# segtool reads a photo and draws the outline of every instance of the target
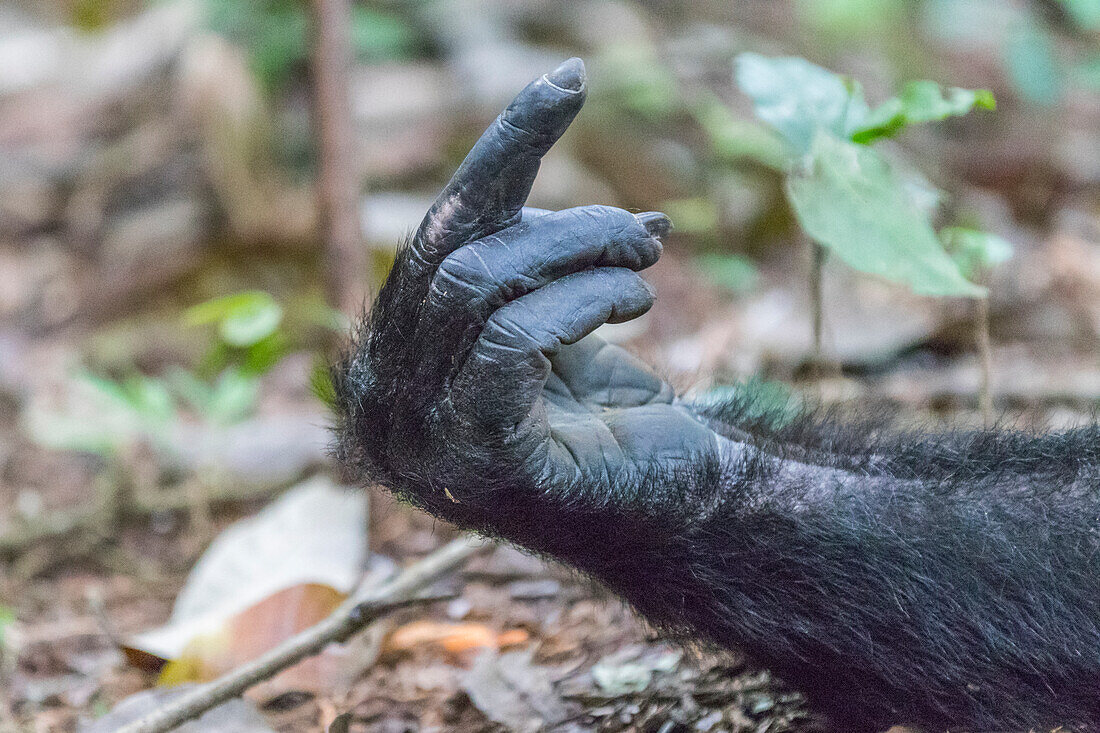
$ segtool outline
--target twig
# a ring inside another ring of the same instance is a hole
[[[314,128],[319,150],[318,197],[321,236],[324,249],[325,273],[330,305],[347,313],[355,313],[363,307],[363,285],[366,274],[366,252],[363,246],[358,209],[359,183],[356,176],[353,133],[349,96],[349,69],[352,59],[350,39],[350,0],[310,0],[313,16],[313,48],[312,61],[314,102],[313,106]]]
[[[992,365],[992,353],[990,331],[990,315],[988,297],[977,298],[977,306],[975,329],[980,368],[979,403],[984,425],[989,428],[993,422],[993,404],[991,379]]]
[[[809,376],[811,380],[820,380],[824,377],[823,336],[823,269],[826,257],[826,251],[823,246],[815,242],[810,242],[811,256],[810,287],[812,322],[812,364]]]
[[[330,643],[343,642],[381,615],[417,600],[417,592],[491,545],[460,539],[455,540],[411,566],[392,580],[379,587],[364,589],[345,602],[325,620],[293,637],[260,657],[215,680],[197,687],[144,717],[119,729],[116,733],[164,733],[241,694],[250,687],[273,676],[303,659],[318,654]]]

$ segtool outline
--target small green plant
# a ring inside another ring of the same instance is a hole
[[[778,132],[790,147],[785,189],[794,214],[810,238],[855,269],[902,283],[922,295],[982,297],[985,289],[967,280],[937,237],[929,213],[919,207],[904,180],[870,144],[895,135],[911,125],[963,115],[976,108],[994,109],[992,94],[983,90],[945,89],[930,81],[911,82],[897,95],[873,109],[865,102],[860,84],[799,58],[768,58],[755,54],[742,54],[737,61],[737,80],[741,89],[752,99],[757,116]]]
[[[771,58],[747,52],[736,60],[737,85],[753,100],[755,114],[782,137],[789,149],[784,191],[798,222],[816,247],[811,287],[813,297],[815,359],[821,360],[821,327],[820,266],[826,252],[835,255],[853,269],[904,284],[920,295],[986,298],[986,289],[973,280],[981,271],[1006,259],[1012,250],[1004,240],[976,230],[945,226],[937,235],[932,223],[937,196],[932,196],[931,206],[912,184],[870,145],[897,135],[910,126],[967,114],[976,109],[994,110],[995,101],[990,91],[943,87],[929,80],[909,82],[898,95],[873,108],[866,101],[859,83],[797,57]],[[984,336],[983,363],[988,363],[988,326],[984,322],[977,327]],[[984,306],[979,309],[983,320],[988,317]]]
[[[971,229],[962,237],[958,228],[945,228],[938,237],[933,227],[932,211],[920,201],[913,188],[871,144],[898,134],[909,126],[964,115],[975,109],[995,109],[994,97],[987,90],[945,89],[932,81],[915,81],[905,85],[900,94],[873,108],[868,105],[858,82],[821,68],[801,58],[771,58],[749,53],[737,58],[736,75],[740,88],[752,99],[756,115],[774,129],[789,146],[785,191],[797,220],[811,240],[855,269],[907,285],[916,293],[935,296],[985,297],[986,289],[971,281],[958,260],[978,257],[990,265],[1005,252],[1004,241]],[[953,256],[952,247],[964,247],[970,254]],[[820,351],[820,332],[815,333],[815,348]],[[974,254],[988,249],[989,256]],[[820,285],[814,283],[815,298]]]

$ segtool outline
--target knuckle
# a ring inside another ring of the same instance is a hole
[[[487,322],[486,333],[494,342],[512,347],[523,345],[529,347],[537,341],[526,325],[527,320],[524,309],[515,306],[519,304],[514,303],[509,307],[499,310],[493,314]]]
[[[648,234],[635,216],[626,210],[611,206],[603,205],[590,205],[566,210],[565,213],[577,221],[578,225],[586,228],[595,226],[599,234],[603,237],[614,240],[647,238]]]
[[[498,134],[504,144],[502,152],[511,152],[517,149],[530,153],[539,153],[544,145],[543,136],[539,131],[531,127],[517,114],[511,108],[497,118]]]
[[[432,291],[436,298],[448,302],[457,301],[467,303],[486,302],[497,289],[494,279],[483,259],[468,246],[454,252],[444,259],[438,268],[432,283]]]

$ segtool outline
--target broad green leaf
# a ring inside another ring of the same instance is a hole
[[[284,334],[278,331],[248,346],[243,361],[240,366],[243,372],[253,375],[262,375],[271,370],[287,353],[287,340]]]
[[[759,272],[754,263],[745,257],[729,254],[706,254],[695,258],[694,262],[708,280],[734,293],[744,293],[754,288],[759,279]]]
[[[983,89],[973,90],[952,87],[945,90],[934,81],[922,80],[907,83],[900,97],[907,124],[911,124],[942,120],[948,117],[965,115],[975,108],[994,110],[997,104],[991,92]]]
[[[142,375],[133,375],[125,380],[123,384],[131,405],[145,420],[157,423],[166,423],[175,417],[176,413],[174,402],[166,383],[159,379]]]
[[[275,333],[282,319],[282,308],[273,302],[263,304],[257,303],[247,308],[236,310],[222,321],[219,328],[220,335],[228,344],[239,347],[250,347]]]
[[[885,160],[872,149],[819,132],[815,139],[805,167],[789,176],[786,183],[787,195],[801,225],[808,235],[855,269],[908,285],[914,292],[925,295],[983,297],[986,290],[966,280],[939,242],[926,217],[918,212]]]
[[[204,413],[209,405],[213,391],[213,387],[194,373],[177,366],[168,370],[166,377],[174,393],[189,407],[197,413]]]
[[[736,77],[739,88],[752,99],[756,115],[780,133],[800,154],[808,151],[817,132],[823,129],[838,137],[846,138],[866,122],[869,111],[859,84],[799,57],[770,58],[754,53],[744,53],[736,58]]]
[[[909,125],[942,120],[948,117],[965,115],[975,108],[993,110],[997,106],[992,93],[987,90],[970,90],[954,87],[944,89],[934,81],[923,80],[907,83],[900,96],[888,100],[871,112],[866,121],[852,132],[851,139],[857,143],[866,144],[885,137],[892,137]]]
[[[945,227],[939,233],[940,239],[964,275],[970,278],[982,270],[996,266],[1010,259],[1013,253],[1013,247],[1009,242],[996,235],[978,230],[959,227]]]

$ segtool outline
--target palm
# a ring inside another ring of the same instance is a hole
[[[677,401],[672,387],[661,379],[646,365],[624,350],[595,336],[588,336],[575,344],[563,347],[552,359],[552,370],[539,402],[546,410],[547,445],[555,470],[575,475],[578,470],[585,476],[613,476],[625,469],[645,471],[647,467],[670,460],[691,458],[697,453],[706,429],[688,409]]]

